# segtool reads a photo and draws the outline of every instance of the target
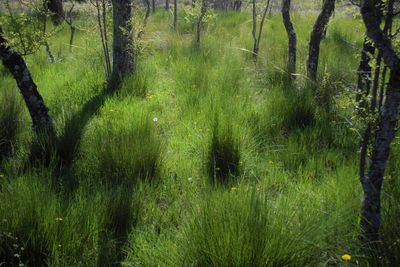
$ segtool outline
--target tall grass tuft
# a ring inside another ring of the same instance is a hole
[[[396,266],[400,265],[400,228],[399,224],[400,216],[400,206],[399,202],[400,192],[400,182],[398,178],[388,176],[385,182],[386,183],[385,192],[383,195],[383,204],[381,238],[381,242],[378,243],[378,248],[377,252],[371,255],[370,261],[372,266],[384,265],[389,266]]]
[[[55,232],[57,212],[59,208],[56,196],[35,176],[28,176],[12,181],[8,186],[4,186],[0,192],[0,200],[2,204],[0,207],[0,216],[1,220],[0,227],[0,256],[1,262],[6,264],[6,266],[21,266],[21,264],[32,266],[45,266],[50,253],[52,236]]]
[[[116,185],[126,182],[134,183],[136,179],[140,178],[150,179],[155,177],[160,164],[161,156],[161,144],[156,131],[156,123],[147,111],[145,106],[134,102],[127,98],[126,100],[114,102],[110,101],[106,103],[101,112],[101,115],[92,122],[82,144],[81,155],[81,159],[77,162],[78,172],[95,183],[101,183],[109,185]]]
[[[119,95],[124,96],[130,95],[142,98],[145,98],[147,94],[148,90],[148,81],[146,76],[144,72],[142,71],[137,71],[136,73],[131,75],[123,81],[121,87],[117,92]]]
[[[14,154],[16,146],[16,141],[20,123],[21,117],[23,110],[21,100],[17,96],[15,90],[7,90],[3,89],[0,93],[0,162],[6,157],[8,157]]]
[[[235,134],[231,122],[225,120],[220,116],[216,114],[215,116],[214,123],[212,128],[211,141],[208,154],[208,173],[212,182],[226,184],[231,182],[240,172],[239,166],[240,162],[240,140]]]
[[[29,155],[29,163],[33,166],[54,167],[58,166],[59,158],[57,146],[57,138],[52,132],[42,131],[38,132],[32,133],[32,138]]]
[[[266,108],[261,112],[259,120],[256,126],[256,133],[261,139],[270,137],[274,137],[282,135],[286,136],[290,133],[298,129],[302,129],[312,125],[315,123],[316,109],[313,95],[308,89],[296,89],[285,91],[278,89],[273,89],[266,104]]]
[[[138,209],[134,206],[135,202],[133,200],[133,186],[128,184],[123,184],[111,190],[108,194],[109,198],[105,209],[104,218],[99,240],[99,250],[98,266],[114,266],[122,261],[127,256],[124,248],[128,239],[129,234],[134,226],[135,226]]]
[[[269,190],[259,190],[255,188],[233,187],[230,192],[220,192],[210,195],[197,207],[193,217],[184,231],[184,240],[181,245],[183,250],[182,255],[184,265],[214,266],[314,266],[325,260],[338,263],[339,257],[343,251],[351,251],[354,245],[352,234],[355,228],[354,217],[351,216],[359,201],[354,201],[347,207],[343,207],[344,199],[353,194],[354,185],[339,193],[332,190],[332,183],[328,182],[321,186],[312,186],[302,182],[296,186],[291,185],[286,188],[288,194],[276,195],[269,194]]]

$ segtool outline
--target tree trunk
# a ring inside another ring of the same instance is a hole
[[[309,54],[307,64],[307,75],[310,80],[316,81],[317,79],[318,62],[319,60],[320,44],[327,26],[328,22],[334,11],[335,7],[335,0],[324,0],[322,10],[317,19],[310,36],[309,47]]]
[[[364,242],[373,242],[379,239],[378,235],[381,222],[381,217],[380,210],[381,206],[380,197],[384,174],[390,151],[390,146],[395,134],[395,130],[398,118],[398,112],[400,101],[400,59],[393,48],[391,40],[384,33],[380,27],[379,11],[377,7],[380,4],[378,0],[362,1],[361,10],[362,17],[367,30],[367,36],[373,41],[375,46],[382,55],[385,63],[391,71],[390,77],[385,96],[385,101],[381,110],[378,122],[378,128],[373,146],[371,158],[371,163],[368,172],[361,181],[364,193],[364,198],[361,210],[361,221],[360,225]]]
[[[144,0],[144,2],[146,10],[144,20],[144,26],[148,25],[147,24],[148,19],[150,15],[151,10],[150,1],[151,0]]]
[[[171,10],[170,9],[169,0],[166,0],[165,5],[166,12],[167,11]]]
[[[256,1],[254,0],[252,2],[252,13],[253,23],[252,27],[253,45],[253,59],[255,62],[257,61],[260,44],[262,33],[263,31],[263,27],[266,17],[271,1],[272,0],[267,0],[267,2],[263,12],[261,20],[259,24],[258,37],[256,34],[257,30],[257,26]]]
[[[376,241],[378,238],[378,232],[381,224],[380,205],[381,207],[380,200],[381,191],[385,169],[389,157],[390,147],[392,141],[394,137],[398,116],[398,109],[400,102],[400,71],[392,72],[386,93],[386,98],[379,120],[378,129],[373,147],[370,166],[367,174],[361,181],[364,193],[364,198],[361,211],[361,228],[363,236],[367,242]]]
[[[292,23],[290,17],[290,10],[291,0],[283,0],[282,3],[282,13],[283,21],[288,37],[288,73],[294,78],[293,74],[295,73],[296,69],[296,44],[297,40],[295,31]]]
[[[371,58],[375,52],[375,48],[366,37],[365,37],[361,58],[358,77],[358,88],[356,101],[358,102],[359,110],[362,116],[372,115],[374,117],[376,113],[376,109],[377,105],[379,112],[383,102],[383,90],[385,86],[386,72],[387,67],[385,65],[381,78],[382,51],[379,51],[375,61],[375,71],[372,79],[372,69],[370,65]],[[368,148],[373,128],[372,122],[369,120],[361,142],[360,159],[360,180],[362,181],[365,175],[366,160]],[[396,0],[389,0],[387,3],[387,14],[383,31],[385,35],[390,34],[393,22],[394,2]],[[370,99],[369,108],[367,105],[366,100],[370,95],[372,88],[372,94]],[[381,86],[381,90],[378,97],[379,81],[384,84]],[[384,12],[380,12],[378,17],[380,22]],[[379,9],[383,11],[385,7],[381,6]],[[372,87],[370,81],[373,80]]]
[[[155,13],[155,0],[152,0],[152,13]]]
[[[201,0],[201,13],[199,17],[197,22],[196,39],[196,46],[199,50],[200,47],[201,37],[201,32],[203,24],[203,20],[206,14],[208,5],[208,0]]]
[[[53,13],[51,17],[52,18],[52,22],[56,25],[58,25],[63,21],[64,17],[64,13],[62,0],[48,0],[48,9]]]
[[[364,40],[363,47],[361,53],[361,58],[358,69],[358,75],[357,90],[356,101],[358,104],[358,108],[362,108],[366,106],[363,99],[369,92],[371,87],[372,73],[372,69],[370,65],[371,59],[375,52],[375,48],[366,37]]]
[[[130,0],[112,0],[113,10],[113,59],[111,81],[110,85],[112,89],[116,89],[120,84],[123,78],[134,71],[134,56],[132,44],[133,40],[132,33],[132,26],[131,22],[132,14],[132,6]]]
[[[173,25],[174,29],[176,29],[177,23],[177,15],[178,17],[177,10],[178,6],[176,5],[178,4],[177,1],[178,0],[174,0],[174,16]]]
[[[257,31],[257,22],[256,5],[256,0],[252,0],[252,28],[253,46],[253,60],[256,61],[258,53],[257,40],[256,29]]]
[[[54,133],[54,128],[51,117],[48,113],[48,109],[45,105],[43,99],[39,93],[25,62],[21,56],[10,48],[7,41],[3,36],[3,32],[0,26],[0,58],[5,66],[12,74],[24,99],[32,120],[32,125],[35,132],[43,132]]]

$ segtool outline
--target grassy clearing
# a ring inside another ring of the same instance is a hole
[[[176,32],[170,28],[171,16],[161,10],[151,16],[142,41],[143,49],[137,75],[127,79],[117,94],[104,93],[104,71],[102,67],[100,41],[94,26],[96,21],[81,7],[75,46],[69,53],[67,26],[49,40],[58,62],[50,65],[44,50],[27,57],[28,64],[56,123],[59,140],[54,164],[47,167],[29,165],[29,151],[32,140],[28,123],[19,123],[20,118],[28,118],[27,111],[18,109],[19,97],[13,102],[12,92],[16,87],[12,79],[0,68],[0,85],[8,92],[0,95],[1,103],[0,126],[10,129],[0,137],[16,144],[15,153],[7,154],[0,170],[0,259],[9,265],[92,266],[100,265],[153,266],[211,265],[222,266],[326,266],[348,266],[341,259],[341,254],[350,253],[353,258],[349,265],[377,266],[373,259],[391,267],[399,263],[398,168],[395,163],[399,155],[399,143],[395,142],[384,190],[383,242],[377,256],[372,257],[360,249],[358,242],[358,226],[361,189],[357,177],[358,139],[356,122],[352,122],[351,87],[355,80],[362,29],[360,21],[337,15],[331,23],[322,45],[319,73],[321,88],[316,93],[304,79],[308,37],[315,18],[295,13],[293,18],[298,37],[298,80],[289,82],[286,73],[286,37],[279,13],[268,19],[261,42],[259,61],[254,64],[248,51],[251,47],[251,17],[246,13],[218,13],[206,30],[200,51],[193,50],[191,26],[180,19]],[[215,179],[223,182],[224,186],[213,183]]]

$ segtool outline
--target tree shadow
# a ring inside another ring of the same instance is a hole
[[[74,161],[86,127],[92,117],[97,114],[107,98],[113,93],[103,89],[103,92],[93,97],[87,102],[84,105],[81,110],[69,118],[65,124],[63,131],[59,137],[53,136],[49,136],[45,134],[35,136],[30,148],[29,157],[29,164],[28,169],[32,166],[41,167],[50,167],[53,169],[54,179],[54,184],[58,187],[62,184],[66,193],[71,192],[77,187],[77,183],[71,170],[71,167]]]
[[[60,162],[64,168],[70,168],[76,155],[79,146],[86,126],[92,117],[97,114],[101,107],[104,103],[106,98],[111,94],[107,93],[102,93],[102,94],[95,96],[86,103],[80,111],[70,118],[66,122],[64,130],[62,134],[58,139],[57,149]]]
[[[126,256],[126,251],[124,248],[127,243],[130,231],[136,225],[138,208],[133,198],[134,190],[134,185],[132,184],[124,183],[124,184],[116,186],[110,189],[109,197],[106,208],[103,229],[100,233],[98,244],[99,252],[97,262],[97,266],[101,267],[112,266],[122,266],[122,262]]]

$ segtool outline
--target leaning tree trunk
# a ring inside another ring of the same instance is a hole
[[[282,13],[283,21],[288,37],[288,72],[291,76],[292,77],[296,77],[292,75],[295,73],[296,69],[296,44],[297,40],[295,31],[292,23],[290,17],[290,10],[291,0],[282,0]]]
[[[44,103],[43,99],[39,93],[25,62],[21,55],[14,51],[10,48],[7,41],[3,36],[2,30],[0,25],[0,58],[5,66],[12,74],[24,99],[32,120],[32,125],[35,132],[43,132],[54,133],[54,129],[51,117],[48,113],[48,109]]]
[[[52,12],[52,16],[51,17],[54,24],[57,25],[61,23],[63,21],[64,17],[63,3],[62,0],[48,0],[48,10]]]
[[[131,22],[132,14],[132,5],[130,0],[112,0],[113,10],[113,61],[112,68],[111,81],[110,85],[113,90],[119,87],[120,83],[126,76],[134,71],[134,58],[133,47],[132,26]]]
[[[320,44],[327,26],[328,22],[334,11],[335,7],[335,0],[324,0],[322,10],[317,19],[312,30],[309,43],[309,54],[307,64],[307,75],[310,80],[316,81],[317,79],[318,62],[319,60]]]
[[[364,193],[364,197],[361,210],[361,222],[360,224],[363,238],[365,242],[374,242],[379,238],[378,234],[381,223],[381,201],[380,199],[385,169],[388,161],[390,150],[390,146],[395,134],[396,127],[400,102],[400,59],[393,48],[391,40],[384,33],[380,27],[379,12],[377,8],[380,0],[372,0],[368,1],[362,1],[361,10],[362,17],[367,30],[367,36],[373,41],[375,46],[380,52],[385,63],[391,71],[390,78],[387,87],[384,104],[380,112],[375,140],[373,146],[370,165],[367,173],[361,181]]]

